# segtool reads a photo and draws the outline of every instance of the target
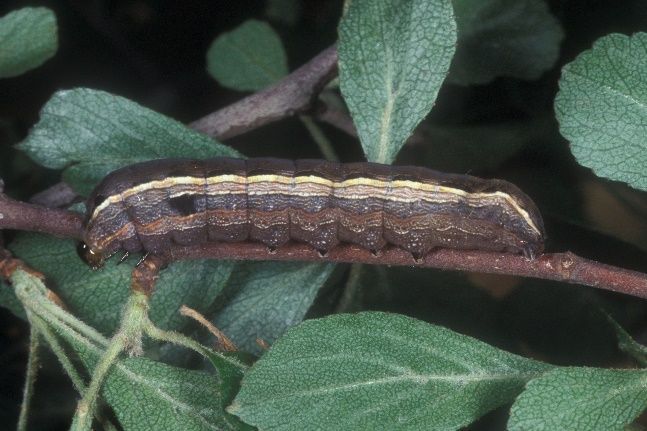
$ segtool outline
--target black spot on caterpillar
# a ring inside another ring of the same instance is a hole
[[[169,199],[169,205],[178,212],[181,216],[189,216],[193,214],[198,211],[194,205],[194,196],[187,194],[177,196],[171,197]]]
[[[342,164],[319,160],[239,159],[218,158],[206,160],[169,159],[145,162],[123,168],[108,175],[95,189],[88,200],[83,249],[85,259],[94,267],[99,267],[105,259],[119,250],[160,254],[174,245],[190,246],[210,241],[230,242],[251,241],[263,243],[273,250],[289,241],[306,242],[323,255],[340,242],[355,243],[375,253],[387,245],[402,247],[419,260],[433,248],[477,249],[519,253],[531,258],[542,252],[545,234],[541,216],[533,202],[513,184],[500,180],[487,180],[465,175],[446,174],[419,167],[404,167],[367,163]]]

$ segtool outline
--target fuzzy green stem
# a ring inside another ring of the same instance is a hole
[[[39,342],[39,335],[37,330],[32,326],[30,330],[30,334],[29,353],[27,365],[23,395],[18,422],[17,429],[19,431],[26,431],[28,419],[29,410],[33,396],[34,386],[36,379],[38,370],[39,358],[38,354]]]
[[[120,354],[128,349],[132,354],[141,354],[142,349],[141,345],[142,327],[147,320],[148,302],[148,297],[143,293],[136,291],[131,291],[118,332],[112,338],[106,350],[94,370],[87,390],[78,404],[71,429],[81,431],[87,431],[91,429],[92,420],[94,416],[100,391],[103,384],[111,368],[117,361]]]
[[[85,392],[85,385],[81,376],[70,360],[63,348],[58,339],[50,329],[45,321],[32,313],[29,319],[33,329],[36,328],[40,336],[43,338],[59,361],[61,365],[70,378],[76,390],[81,394]]]
[[[217,358],[222,365],[228,367],[235,369],[238,373],[243,373],[248,367],[233,357],[226,356],[212,351],[198,342],[180,333],[173,331],[166,331],[156,327],[147,317],[142,329],[146,335],[155,340],[166,342],[188,348],[208,359],[212,359]]]
[[[53,331],[61,331],[76,337],[75,329],[88,338],[83,339],[91,348],[99,349],[89,341],[94,340],[100,346],[106,346],[109,342],[93,329],[74,318],[51,301],[47,296],[47,291],[41,280],[36,278],[24,271],[18,270],[13,273],[11,279],[17,296],[25,308],[32,330],[32,340],[35,334],[46,342],[57,357],[68,374],[77,390],[82,393],[86,390],[83,380],[69,359],[64,349]],[[116,429],[110,422],[98,416],[105,429],[112,430]],[[20,419],[18,429],[24,429],[27,419]],[[25,397],[27,402],[23,402],[22,411],[28,411],[28,403],[29,397]],[[32,353],[30,357],[30,362],[35,358]],[[25,414],[21,413],[21,417],[25,417]]]
[[[70,378],[76,390],[82,395],[86,389],[83,379],[68,357],[58,339],[50,329],[46,322],[32,313],[30,313],[29,320],[32,328],[36,328],[39,334],[45,341],[53,352]],[[96,411],[95,417],[102,425],[104,430],[111,431],[117,431],[117,427]]]
[[[42,319],[49,323],[55,319],[81,333],[90,340],[100,346],[107,347],[107,342],[106,338],[93,328],[85,324],[77,319],[72,315],[48,299],[43,295],[34,295],[27,294],[19,297],[28,309],[34,309],[40,317]]]
[[[164,331],[155,327],[148,317],[148,296],[142,291],[132,290],[124,310],[120,327],[112,339],[108,340],[92,328],[75,318],[47,298],[47,290],[42,282],[24,271],[18,270],[13,274],[11,279],[17,296],[24,305],[33,326],[50,346],[72,379],[79,392],[85,393],[79,403],[71,428],[75,430],[89,430],[95,416],[107,429],[115,430],[114,426],[97,415],[96,408],[100,390],[112,366],[116,363],[120,353],[125,350],[138,355],[142,350],[141,340],[144,331],[152,338],[177,344],[194,350],[217,363],[217,368],[223,373],[232,372],[242,374],[248,367],[236,359],[210,350],[193,340],[178,333]],[[95,352],[100,358],[94,370],[88,390],[84,391],[84,385],[81,378],[67,357],[50,327],[54,330],[65,334]]]

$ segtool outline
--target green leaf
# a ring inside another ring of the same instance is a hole
[[[512,431],[556,430],[589,431],[621,431],[647,408],[647,370],[615,370],[588,368],[566,368],[554,370],[530,382],[524,392],[518,397],[511,410],[508,429]]]
[[[88,193],[97,182],[109,172],[125,165],[147,160],[172,157],[203,158],[222,156],[241,157],[236,151],[184,126],[178,122],[141,106],[127,99],[104,92],[90,89],[75,89],[56,92],[41,111],[41,117],[25,141],[17,146],[40,164],[51,169],[66,168],[63,174],[64,179],[82,194]]]
[[[428,114],[435,102],[437,94],[447,74],[456,45],[456,26],[450,0],[352,0],[339,25],[339,66],[341,90],[354,120],[366,156],[369,161],[390,163],[421,120]]]
[[[102,394],[107,402],[113,407],[116,415],[124,429],[215,430],[234,430],[250,428],[225,414],[220,405],[222,396],[218,377],[208,373],[177,368],[142,358],[123,359],[108,376]]]
[[[636,360],[642,367],[647,367],[647,347],[634,340],[629,333],[622,328],[611,316],[607,315],[608,320],[611,324],[616,333],[618,341],[618,348]]]
[[[227,358],[245,366],[248,369],[257,357],[249,353],[241,351],[216,353],[211,351],[206,354],[209,361],[218,372],[221,379],[220,390],[220,394],[223,401],[223,407],[231,403],[240,388],[240,384],[244,371],[237,367],[233,367],[230,362],[226,362],[223,358]]]
[[[36,8],[23,8],[10,13],[0,19],[0,78],[14,77],[39,66],[54,55],[58,47],[58,42],[56,18],[52,10],[42,7]]]
[[[117,259],[111,259],[103,269],[93,271],[79,259],[76,253],[74,241],[62,240],[39,234],[20,234],[11,244],[11,250],[29,265],[43,272],[49,281],[53,283],[53,289],[76,316],[104,334],[112,334],[118,325],[130,287],[132,270],[135,258],[121,265],[117,265]],[[150,304],[150,314],[153,321],[162,328],[180,330],[191,321],[181,316],[178,310],[184,304],[204,313],[212,304],[225,285],[234,266],[231,262],[208,260],[175,262],[162,271]]]
[[[214,324],[236,343],[239,348],[251,352],[261,352],[255,340],[259,338],[270,343],[279,337],[290,327],[300,322],[310,307],[319,289],[329,276],[334,268],[333,264],[308,264],[297,262],[246,262],[237,266],[229,283],[235,293],[233,297],[229,298],[225,306],[216,316]]]
[[[232,31],[218,36],[209,47],[207,54],[207,69],[210,75],[218,81],[221,85],[235,90],[246,91],[255,91],[273,84],[288,73],[286,56],[280,38],[276,33],[267,23],[255,20],[248,20]]]
[[[458,31],[458,46],[452,64],[449,78],[452,82],[464,85],[487,83],[500,75],[528,80],[534,80],[554,65],[559,55],[560,43],[564,35],[559,22],[551,15],[545,0],[452,0],[457,21]]]
[[[513,400],[527,382],[549,369],[547,365],[498,350],[472,338],[404,316],[381,313],[362,313],[354,315],[335,315],[323,319],[307,321],[287,332],[248,372],[243,379],[241,390],[233,403],[227,410],[261,429],[292,430],[325,429],[363,430],[367,429],[414,430],[424,429],[453,430],[465,426],[492,409]]]
[[[636,188],[647,190],[647,172],[644,168],[647,162],[647,78],[647,33],[638,33],[630,37],[618,34],[612,34],[599,39],[590,50],[583,52],[575,60],[564,67],[559,84],[560,88],[555,101],[555,108],[562,135],[570,141],[572,151],[579,163],[592,169],[597,175],[617,181],[623,181]]]
[[[217,375],[174,367],[142,358],[121,359],[112,367],[102,388],[102,396],[112,408],[122,427],[127,430],[136,429],[228,430],[247,429],[249,428],[223,411],[222,402],[221,382]],[[33,313],[47,323],[56,334],[67,342],[89,372],[93,369],[104,352],[108,340],[95,333],[91,328],[62,310],[52,311],[56,306],[44,298],[44,286],[40,280],[23,272],[19,272],[13,276],[17,295]],[[61,319],[61,314],[68,315],[65,319]]]

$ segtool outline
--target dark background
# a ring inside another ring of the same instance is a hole
[[[56,13],[59,30],[59,49],[56,56],[42,66],[19,77],[0,80],[0,173],[9,195],[23,200],[59,180],[58,173],[41,168],[12,147],[23,139],[38,119],[39,110],[57,89],[88,87],[110,91],[187,123],[245,96],[221,87],[205,72],[205,53],[213,38],[250,18],[267,19],[282,37],[292,70],[335,41],[342,1],[297,1],[296,19],[292,24],[267,15],[264,1],[76,0],[40,1],[5,1],[0,1],[0,16],[24,6],[47,6]],[[558,64],[534,82],[501,77],[486,85],[465,87],[444,84],[435,107],[422,129],[428,131],[428,142],[405,147],[397,161],[512,180],[535,199],[545,218],[549,236],[548,251],[570,251],[611,264],[646,271],[647,196],[624,185],[598,179],[576,164],[558,130],[552,108],[561,66],[589,47],[598,38],[612,32],[630,33],[647,30],[647,4],[643,1],[577,0],[548,2],[565,33]],[[647,342],[647,312],[643,300],[561,284],[508,277],[368,268],[353,308],[391,310],[443,325],[514,352],[559,364],[625,367],[632,364],[616,350],[614,336],[601,310],[609,311],[635,338]],[[28,325],[4,309],[0,309],[0,427],[13,427],[18,414],[27,351]],[[77,397],[54,357],[45,351],[31,423],[31,429],[67,429]],[[316,147],[298,120],[288,119],[226,142],[249,156],[320,157]],[[322,125],[343,161],[364,160],[358,141],[332,128]],[[519,136],[519,148],[504,158],[487,159],[498,150],[479,143],[493,141],[493,130],[505,137]],[[329,314],[339,296],[343,275],[337,285],[325,289],[310,315]],[[484,417],[472,429],[505,428],[506,407]],[[475,126],[483,127],[485,137],[465,135]],[[440,143],[454,141],[457,147]],[[6,243],[13,236],[5,232]]]

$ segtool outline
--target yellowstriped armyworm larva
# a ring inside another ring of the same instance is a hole
[[[208,242],[262,242],[271,251],[290,241],[308,243],[323,255],[340,243],[353,243],[377,253],[385,247],[395,246],[409,251],[417,261],[434,248],[478,249],[522,254],[531,259],[543,251],[545,234],[541,216],[532,200],[511,183],[501,180],[487,180],[465,175],[446,174],[419,167],[405,167],[368,163],[339,163],[317,160],[247,159],[216,158],[207,160],[167,159],[138,163],[110,173],[94,190],[88,200],[81,254],[92,267],[99,268],[108,257],[119,251],[160,254],[174,246],[190,246]]]

